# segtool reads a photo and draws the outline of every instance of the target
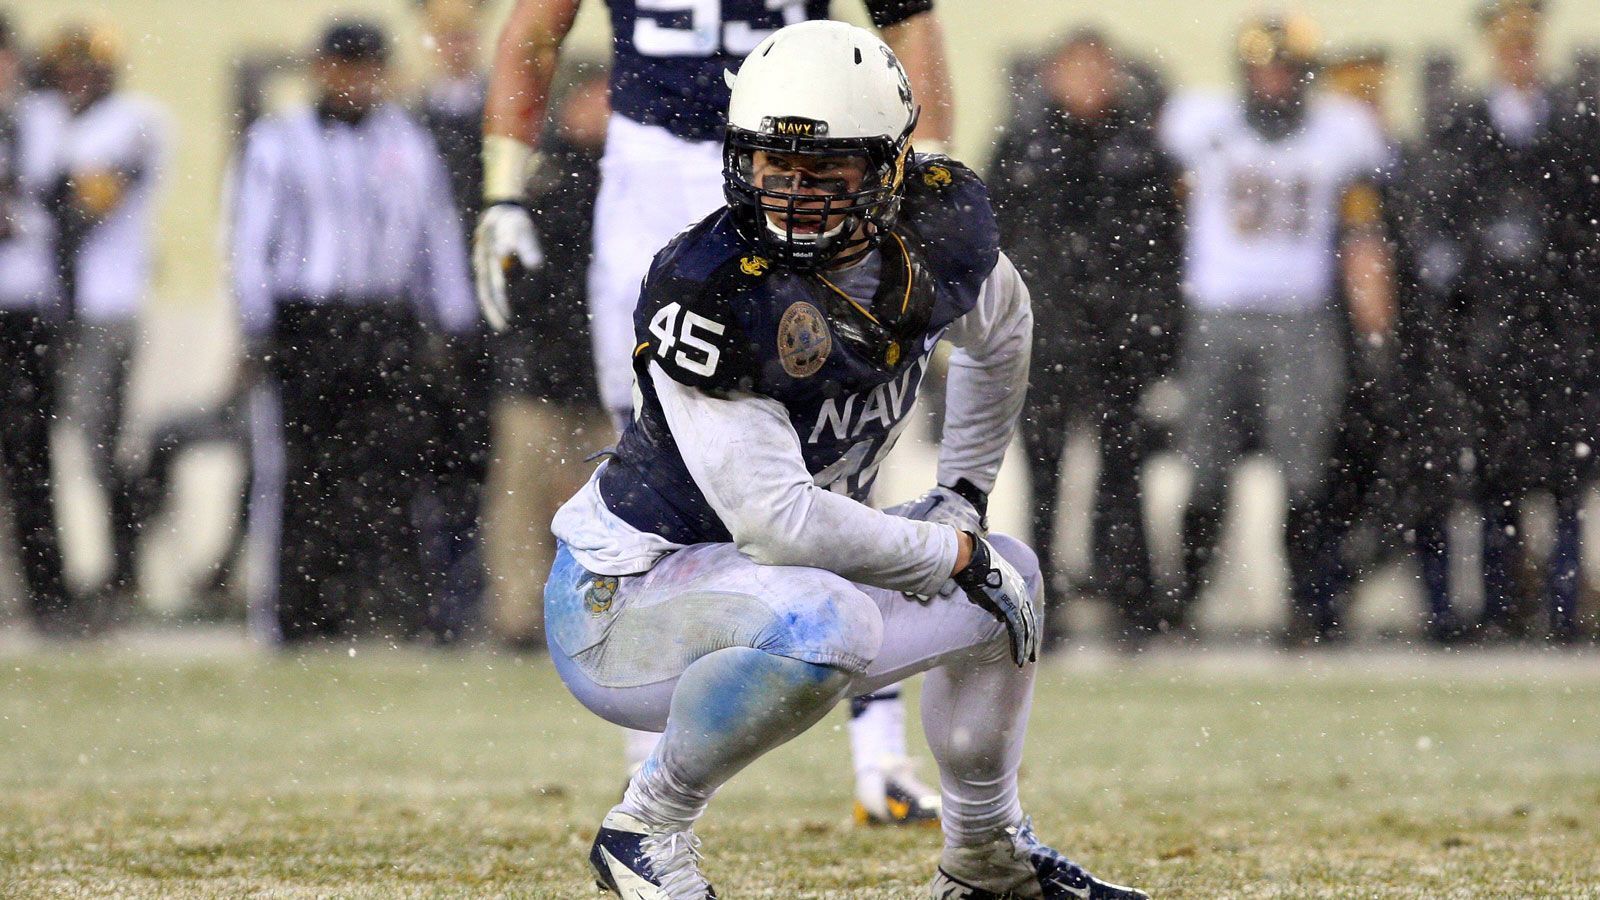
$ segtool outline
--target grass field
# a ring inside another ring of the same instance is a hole
[[[591,897],[584,859],[593,828],[620,788],[617,736],[571,701],[544,660],[476,654],[463,657],[365,647],[274,659],[227,640],[198,646],[163,638],[65,654],[14,646],[0,652],[0,896],[436,897],[441,896]],[[1127,662],[1095,653],[1049,663],[1042,672],[1023,780],[1024,799],[1042,833],[1097,870],[1169,897],[1600,897],[1600,660],[1593,656],[1417,655],[1388,651],[1309,659],[1246,650],[1173,654]],[[727,897],[917,898],[936,858],[937,833],[860,830],[850,824],[842,712],[756,766],[725,788],[702,827],[709,873]]]

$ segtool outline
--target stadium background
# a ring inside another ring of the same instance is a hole
[[[393,28],[397,49],[396,93],[404,94],[421,78],[428,60],[411,0],[213,0],[55,0],[22,3],[13,10],[23,40],[36,43],[65,20],[88,19],[113,24],[125,38],[126,84],[164,103],[175,124],[173,155],[160,204],[157,272],[130,394],[130,432],[137,445],[143,424],[222,393],[233,368],[235,344],[220,252],[221,188],[235,133],[232,112],[234,66],[243,55],[302,51],[327,19],[337,13],[370,15]],[[1006,72],[1011,59],[1046,46],[1069,28],[1089,23],[1106,29],[1126,50],[1153,61],[1174,88],[1227,85],[1235,78],[1231,36],[1242,16],[1269,6],[1254,0],[1224,0],[1202,4],[1173,0],[1147,0],[1111,5],[1070,0],[945,0],[939,4],[949,50],[957,109],[956,155],[983,168],[995,133],[1010,109]],[[1402,135],[1414,127],[1418,64],[1424,54],[1440,48],[1457,54],[1469,84],[1481,81],[1485,56],[1474,23],[1475,0],[1327,0],[1292,5],[1317,19],[1329,49],[1379,45],[1391,51],[1389,115]],[[155,609],[175,610],[186,602],[181,585],[224,541],[241,464],[224,451],[200,451],[182,464],[178,516],[149,534],[141,591]],[[1204,621],[1222,627],[1269,629],[1278,619],[1284,589],[1276,539],[1277,482],[1263,465],[1248,466],[1238,485],[1244,497],[1230,555],[1219,580],[1220,602],[1205,605]],[[99,496],[87,483],[67,477],[59,483],[63,526],[78,532],[66,545],[69,574],[78,584],[90,584],[110,556],[93,524]],[[1403,574],[1368,583],[1355,607],[1363,628],[1402,630],[1415,620],[1417,590]],[[1546,52],[1546,68],[1564,74],[1575,49],[1600,45],[1600,22],[1578,2],[1552,3]],[[1184,475],[1169,461],[1150,476],[1158,556],[1172,559]],[[901,454],[911,459],[886,480],[882,500],[910,496],[930,475],[932,455],[926,441],[910,441]],[[1013,457],[997,491],[995,522],[1007,531],[1025,532],[1023,466]],[[587,0],[568,47],[581,53],[603,56],[610,33],[603,2]],[[1081,548],[1087,493],[1085,478],[1078,496],[1068,498],[1067,543]],[[66,472],[85,471],[75,435],[65,434],[60,451]],[[486,6],[485,41],[490,43],[510,3],[492,0]],[[833,0],[834,15],[865,22],[857,0]],[[1471,553],[1457,559],[1462,574],[1471,572]],[[1463,596],[1469,610],[1475,600],[1470,584]],[[1600,541],[1589,541],[1590,556],[1600,555]]]
[[[127,40],[127,86],[154,95],[171,109],[177,124],[176,153],[162,211],[162,266],[156,289],[158,305],[208,307],[220,303],[219,255],[216,249],[219,186],[229,149],[229,108],[233,61],[243,52],[297,50],[307,46],[325,19],[338,12],[368,14],[393,26],[402,80],[416,77],[425,60],[411,0],[54,0],[13,5],[24,39],[40,39],[56,24],[76,17],[102,20],[118,26]],[[1074,0],[943,0],[938,6],[948,41],[957,109],[956,155],[980,165],[987,161],[990,135],[1009,109],[1004,72],[1012,56],[1044,46],[1071,26],[1093,23],[1104,28],[1130,50],[1153,58],[1175,86],[1224,85],[1233,77],[1231,35],[1242,15],[1271,6],[1255,0],[1138,0],[1112,4]],[[1476,0],[1325,0],[1295,4],[1318,20],[1330,47],[1376,44],[1392,48],[1397,69],[1391,113],[1404,131],[1409,128],[1416,60],[1431,48],[1457,50],[1474,81],[1481,72],[1481,53],[1473,23]],[[1573,48],[1600,43],[1600,17],[1582,0],[1553,3],[1549,21],[1549,63],[1562,68]],[[603,1],[586,0],[569,47],[599,55],[610,37]],[[833,0],[834,15],[865,22],[859,0]],[[490,0],[485,21],[491,36],[509,5],[505,0]]]
[[[0,896],[592,896],[581,860],[596,818],[618,789],[611,729],[577,707],[541,660],[362,649],[291,657],[249,653],[236,632],[134,632],[107,649],[34,651],[0,629]],[[1042,671],[1024,786],[1042,826],[1106,872],[1134,875],[1159,896],[1350,897],[1600,896],[1594,837],[1600,830],[1600,694],[1593,657],[1508,650],[1459,655],[1410,653],[1393,645],[1313,658],[1206,647],[1168,657],[1126,659],[1101,651],[1071,654]],[[228,153],[231,64],[242,51],[301,49],[333,10],[371,12],[394,24],[408,78],[424,61],[408,0],[14,0],[11,10],[31,42],[67,18],[106,17],[128,36],[129,85],[159,97],[176,119],[177,150],[162,207],[161,261],[133,406],[144,418],[222,390],[234,348],[217,244],[221,174]],[[848,825],[842,713],[730,783],[705,827],[712,876],[740,897],[902,898],[927,877],[935,839],[926,833],[862,831]],[[1135,1],[1113,5],[1055,0],[940,0],[954,64],[961,155],[984,162],[991,128],[1005,115],[1004,63],[1073,24],[1095,22],[1158,62],[1175,85],[1223,85],[1232,77],[1228,34],[1252,2]],[[1392,113],[1405,130],[1418,57],[1433,46],[1460,51],[1470,80],[1482,74],[1468,0],[1308,3],[1332,45],[1385,43],[1397,53]],[[181,566],[210,554],[238,468],[225,454],[204,454],[184,464],[185,519],[158,533],[145,590],[157,605],[176,606]],[[1206,613],[1235,622],[1276,623],[1282,598],[1270,559],[1230,575]],[[1557,0],[1551,21],[1550,65],[1563,68],[1572,48],[1600,42],[1593,0]],[[1258,466],[1244,480],[1252,495],[1241,540],[1270,553],[1275,481]],[[1360,604],[1367,624],[1412,622],[1415,598],[1391,582],[1379,603]],[[574,44],[598,52],[607,36],[601,2],[588,0]],[[70,524],[82,529],[93,491],[73,482],[62,486]],[[1157,474],[1153,503],[1171,505],[1182,477],[1169,468]],[[80,581],[98,563],[93,546],[69,559]],[[1014,463],[1008,490],[1008,527],[1018,527]],[[903,481],[926,478],[925,443]],[[83,468],[69,443],[66,469]]]

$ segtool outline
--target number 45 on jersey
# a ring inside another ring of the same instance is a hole
[[[648,326],[650,332],[657,338],[656,353],[658,357],[686,371],[708,378],[714,375],[720,359],[720,348],[697,334],[697,330],[712,336],[722,336],[726,330],[724,325],[691,311],[682,310],[680,303],[674,302],[664,306],[652,316]]]

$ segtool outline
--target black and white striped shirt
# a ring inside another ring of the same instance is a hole
[[[383,303],[410,300],[422,320],[454,332],[467,330],[477,322],[465,245],[444,166],[431,137],[401,107],[385,103],[354,124],[322,115],[309,107],[263,118],[250,127],[233,174],[230,251],[233,285],[244,332],[252,336],[269,332],[277,304],[287,299],[306,302]]]

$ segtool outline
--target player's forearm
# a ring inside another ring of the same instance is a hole
[[[945,427],[939,455],[938,483],[950,485],[964,478],[982,491],[992,491],[1002,460],[1014,436],[1026,393],[1032,342],[1031,300],[1019,274],[1008,258],[1002,255],[981,292],[978,306],[954,325],[949,337],[959,348],[951,356],[946,401]]]
[[[920,117],[913,137],[926,142],[932,141],[947,148],[954,136],[953,94],[949,75],[942,28],[935,12],[921,13],[882,29],[882,36],[906,69],[916,101],[921,106]]]
[[[952,527],[892,516],[807,482],[791,482],[763,492],[760,500],[724,517],[741,552],[763,565],[823,567],[857,583],[925,595],[936,593],[951,573],[959,570],[970,557],[971,548]]]
[[[1380,233],[1372,229],[1364,229],[1345,239],[1343,250],[1343,274],[1352,325],[1359,336],[1375,342],[1383,340],[1392,330],[1397,307],[1394,265],[1389,246]]]
[[[891,516],[815,485],[804,464],[798,439],[784,409],[776,401],[756,396],[718,398],[678,383],[652,364],[649,375],[686,468],[741,552],[763,565],[822,567],[858,583],[923,594],[935,594],[955,568],[960,545],[954,528]]]
[[[485,151],[485,199],[492,201],[521,197],[523,177],[531,162],[548,106],[550,89],[559,59],[559,51],[576,15],[579,0],[522,0],[514,8],[503,29],[497,46],[486,100],[484,117]]]

